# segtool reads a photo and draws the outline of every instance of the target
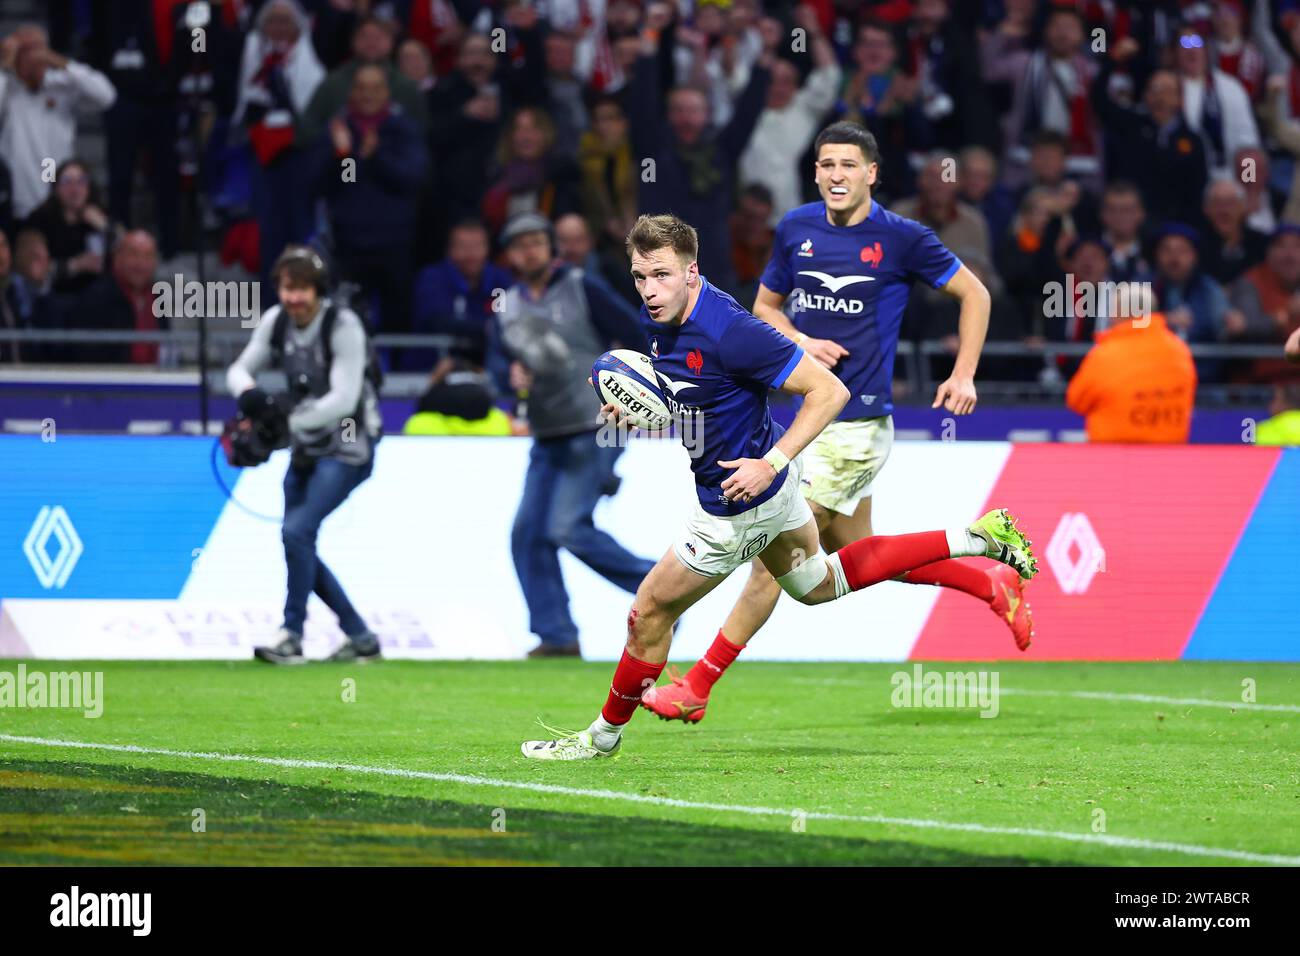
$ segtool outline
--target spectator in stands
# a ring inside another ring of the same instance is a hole
[[[24,220],[49,194],[54,164],[60,163],[72,156],[79,112],[100,112],[112,106],[116,93],[108,78],[95,69],[50,50],[43,28],[29,25],[20,27],[0,42],[0,153],[8,163],[13,182],[13,217]]]
[[[993,259],[987,224],[977,210],[958,199],[957,171],[954,157],[935,153],[927,159],[918,176],[918,196],[894,203],[892,211],[901,216],[918,221],[934,230],[940,241],[960,259],[976,257],[987,263]]]
[[[404,352],[404,367],[411,370],[431,369],[448,357],[463,359],[478,367],[486,365],[486,336],[494,305],[513,281],[508,272],[489,260],[490,237],[486,227],[479,220],[463,220],[451,228],[446,258],[421,270],[415,281],[413,332],[454,336],[461,341],[453,347],[436,350],[414,349]]]
[[[1083,236],[1075,239],[1067,249],[1063,259],[1067,276],[1072,281],[1073,297],[1068,296],[1072,283],[1066,282],[1063,322],[1050,321],[1048,325],[1050,339],[1068,342],[1087,342],[1098,332],[1108,327],[1116,315],[1115,304],[1107,292],[1114,288],[1112,278],[1109,274],[1110,250],[1103,240],[1094,236]],[[1059,335],[1049,331],[1060,327]],[[1062,364],[1068,367],[1073,363],[1067,362]]]
[[[1169,223],[1162,228],[1156,239],[1154,250],[1156,266],[1153,282],[1153,292],[1170,329],[1188,343],[1215,343],[1221,341],[1228,307],[1227,296],[1219,283],[1199,270],[1197,256],[1198,233],[1186,224]]]
[[[436,78],[433,71],[433,61],[428,48],[418,40],[409,37],[399,45],[397,50],[396,61],[399,72],[417,88],[426,97],[436,84]]]
[[[587,276],[605,284],[614,292],[635,308],[639,309],[641,301],[632,278],[626,254],[603,253],[596,249],[586,220],[578,213],[568,213],[558,218],[554,225],[557,254],[560,260],[583,269]]]
[[[794,14],[798,26],[807,31],[807,41],[812,52],[814,68],[800,87],[798,69],[791,61],[781,58],[775,60],[765,108],[761,114],[747,148],[740,158],[739,178],[742,183],[766,185],[773,198],[770,223],[773,228],[784,214],[802,203],[802,187],[809,171],[797,166],[797,159],[808,148],[835,100],[842,75],[833,48],[821,30],[813,8],[801,5]]]
[[[48,272],[49,259],[38,233],[30,232],[19,235],[25,246],[25,268],[20,269],[13,256],[7,236],[0,231],[0,330],[54,329],[59,327],[59,315],[53,299],[43,287],[47,284],[42,274]],[[60,357],[60,350],[49,343],[21,342],[0,338],[0,363],[55,361]]]
[[[0,231],[7,236],[11,236],[15,234],[12,203],[13,199],[12,177],[7,163],[4,158],[0,156]]]
[[[601,250],[624,256],[624,241],[636,216],[637,192],[641,168],[634,160],[628,136],[628,121],[619,100],[611,96],[603,96],[595,101],[591,110],[592,127],[581,135],[578,158],[582,177],[583,206],[591,230]]]
[[[1008,172],[1017,182],[1028,162],[1028,148],[1034,134],[1047,129],[1060,135],[1066,147],[1066,171],[1096,189],[1100,184],[1102,152],[1101,132],[1088,94],[1098,68],[1085,52],[1083,20],[1075,8],[1057,6],[1049,13],[1043,34],[1043,48],[1030,51],[1023,36],[1002,28],[986,35],[982,52],[985,81],[1011,83],[1013,92],[1013,106],[1004,119],[1005,153]]]
[[[39,231],[28,229],[18,231],[14,244],[13,253],[15,274],[26,282],[33,295],[44,296],[50,294],[52,289],[53,270],[47,242]]]
[[[744,88],[750,71],[758,57],[784,33],[781,22],[771,17],[733,16],[731,10],[718,2],[697,5],[691,20],[678,23],[673,33],[674,44],[672,52],[677,84],[704,91],[713,123],[723,127],[730,122],[737,104],[736,93]]]
[[[179,180],[177,92],[166,62],[174,36],[170,18],[160,23],[151,0],[124,0],[118,3],[93,5],[90,44],[92,64],[104,72],[116,90],[116,99],[103,117],[107,135],[108,213],[115,222],[132,224],[132,200],[139,155],[148,154],[148,183],[153,197],[162,255],[169,259],[177,253],[180,240],[180,184]]]
[[[429,174],[428,154],[414,125],[391,101],[385,69],[369,63],[352,71],[352,91],[345,110],[330,120],[327,133],[316,149],[314,179],[316,189],[327,201],[334,240],[334,252],[338,273],[357,284],[379,304],[380,320],[370,316],[370,326],[391,333],[408,333],[411,328],[411,290],[414,273],[412,248],[417,221],[417,197]]]
[[[425,3],[409,3],[410,15],[407,34],[431,52],[434,74],[441,79],[454,70],[459,47],[465,35],[465,25],[459,14],[471,17],[478,13],[477,4],[470,6],[451,0],[433,0]]]
[[[757,123],[769,86],[777,36],[765,34],[765,48],[750,73],[750,79],[738,98],[730,121],[718,131],[711,128],[709,99],[697,89],[677,87],[668,94],[666,118],[659,83],[658,32],[666,23],[654,19],[644,32],[642,52],[636,63],[626,102],[629,114],[637,118],[631,125],[632,155],[652,159],[654,176],[639,186],[639,206],[642,212],[655,213],[668,209],[696,226],[699,236],[699,269],[717,287],[730,293],[736,291],[736,279],[731,264],[727,224],[735,192],[736,164],[747,145]],[[671,7],[660,16],[671,18]]]
[[[554,265],[549,222],[533,212],[513,218],[500,237],[518,281],[506,294],[492,341],[490,361],[502,389],[527,396],[527,417],[534,441],[521,500],[512,533],[512,553],[530,616],[530,629],[542,640],[529,656],[578,656],[578,630],[570,615],[557,553],[563,548],[615,585],[633,594],[654,563],[631,554],[605,532],[596,528],[591,515],[600,497],[615,484],[614,466],[622,450],[620,441],[597,441],[598,423],[586,374],[598,356],[614,343],[646,351],[645,337],[632,308],[567,264]]]
[[[1242,85],[1250,99],[1254,100],[1262,93],[1267,66],[1263,55],[1255,43],[1243,34],[1244,9],[1242,0],[1216,0],[1213,21],[1213,47],[1217,69],[1234,78]]]
[[[1278,225],[1271,185],[1272,164],[1269,153],[1261,147],[1249,147],[1239,150],[1231,166],[1234,177],[1241,181],[1246,194],[1247,212],[1246,222],[1248,226],[1258,231],[1271,235]]]
[[[752,307],[757,295],[759,282],[771,256],[774,240],[775,230],[771,225],[773,201],[770,191],[763,184],[753,183],[742,189],[736,209],[731,218],[731,237],[732,261],[739,285],[738,301],[747,308]]]
[[[105,271],[107,247],[112,240],[109,221],[101,207],[86,164],[76,159],[69,159],[58,168],[54,191],[29,218],[24,226],[42,232],[54,265],[53,291],[59,295],[80,294]]]
[[[1240,315],[1230,314],[1224,318],[1227,337],[1232,341],[1284,343],[1300,324],[1300,225],[1283,223],[1271,238],[1264,262],[1250,269],[1235,281],[1228,290],[1231,305]],[[1243,371],[1243,376],[1252,381],[1270,381],[1286,372],[1282,360],[1262,359],[1254,362],[1249,369]]]
[[[963,2],[951,4],[946,0],[914,0],[905,44],[908,53],[904,69],[919,81],[918,101],[921,124],[912,147],[919,150],[943,149],[954,155],[963,145],[976,144],[992,148],[997,144],[996,120],[990,108],[981,71],[975,28],[980,11],[977,4]]]
[[[1109,182],[1103,192],[1101,207],[1102,238],[1110,249],[1109,273],[1113,281],[1146,281],[1150,279],[1151,268],[1143,253],[1142,230],[1146,216],[1140,193],[1132,183],[1121,180]]]
[[[1059,338],[1059,326],[1050,330],[1046,324],[1043,306],[1046,284],[1063,282],[1062,257],[1075,236],[1065,225],[1055,193],[1042,187],[1028,190],[1021,201],[1018,212],[998,251],[997,271],[1004,281],[1007,294],[1017,302],[1020,313],[1026,317],[1028,336],[1041,340],[1049,336]]]
[[[537,212],[549,218],[581,210],[581,176],[576,163],[563,155],[555,148],[556,137],[555,126],[545,111],[535,106],[525,106],[516,111],[507,123],[498,149],[493,175],[481,202],[481,213],[489,228],[496,232],[512,216],[525,212]]]
[[[168,329],[167,317],[155,314],[153,285],[158,263],[158,253],[155,241],[146,231],[134,230],[123,234],[112,247],[112,272],[104,275],[84,292],[75,309],[78,326],[106,330],[150,332]],[[78,360],[86,362],[157,365],[163,352],[158,342],[135,342],[126,344],[87,344],[78,349]]]
[[[1123,104],[1110,97],[1109,84],[1114,64],[1130,61],[1140,51],[1137,42],[1130,37],[1116,45],[1112,57],[1105,60],[1092,88],[1092,102],[1108,134],[1108,170],[1111,177],[1136,183],[1142,193],[1148,216],[1157,221],[1171,220],[1190,221],[1196,217],[1195,203],[1208,177],[1204,143],[1187,122],[1182,113],[1182,88],[1176,73],[1161,69],[1153,72],[1146,81],[1141,107]]]
[[[860,27],[851,53],[853,70],[846,77],[838,106],[838,118],[861,124],[876,137],[881,157],[881,174],[888,170],[888,179],[880,181],[892,197],[907,195],[913,190],[913,176],[908,160],[908,153],[915,143],[915,132],[924,122],[920,102],[920,83],[917,77],[904,72],[900,65],[896,36],[889,26],[879,21],[868,21]]]
[[[1151,443],[1187,443],[1198,378],[1188,345],[1169,329],[1163,315],[1156,313],[1148,315],[1119,316],[1112,326],[1098,334],[1096,344],[1085,357],[1067,390],[1066,403],[1071,410],[1083,416],[1090,442]]]
[[[422,137],[430,130],[430,119],[424,93],[393,64],[394,36],[392,22],[371,14],[359,21],[352,36],[352,58],[323,78],[312,91],[307,105],[300,108],[299,132],[305,142],[315,143],[332,119],[346,107],[350,99],[356,71],[364,65],[376,65],[383,71],[391,99],[398,105]]]
[[[1066,140],[1057,131],[1041,130],[1031,136],[1029,150],[1028,181],[1020,193],[1033,188],[1044,188],[1051,194],[1058,214],[1062,216],[1067,230],[1072,230],[1077,234],[1097,234],[1100,230],[1096,198],[1076,180],[1067,175],[1068,156]]]
[[[324,70],[311,44],[309,21],[296,0],[272,0],[261,8],[245,42],[240,69],[240,86],[232,124],[246,130],[253,153],[251,199],[258,226],[262,281],[269,282],[271,267],[286,245],[308,239],[313,227],[310,184],[310,152],[314,144],[301,129],[295,132],[294,118],[300,116],[325,76]]]
[[[577,75],[575,57],[577,38],[569,33],[553,31],[546,36],[544,43],[546,105],[556,129],[555,147],[560,156],[576,158],[581,135],[590,125],[584,97],[584,84]]]
[[[1240,149],[1260,146],[1260,141],[1249,96],[1239,81],[1211,64],[1203,37],[1193,28],[1183,28],[1178,32],[1175,62],[1180,77],[1183,116],[1190,128],[1200,135],[1205,146],[1207,167],[1210,172],[1222,174],[1235,173],[1230,165]]]
[[[438,82],[429,96],[435,172],[440,193],[451,221],[479,214],[479,203],[485,190],[493,151],[500,137],[501,121],[523,98],[514,86],[515,74],[493,54],[488,36],[468,32],[461,43],[456,69]],[[528,8],[515,6],[507,11],[507,18],[523,16],[517,12]]]
[[[1294,157],[1300,157],[1300,121],[1286,118],[1290,111],[1285,104],[1290,93],[1286,88],[1284,79],[1278,75],[1269,79],[1266,93],[1261,99],[1259,110],[1262,126],[1275,140]],[[1290,190],[1281,213],[1281,219],[1292,222],[1300,222],[1300,163],[1295,161]]]
[[[1266,254],[1269,236],[1246,225],[1247,209],[1247,195],[1243,186],[1234,179],[1218,179],[1206,187],[1203,212],[1210,229],[1204,237],[1200,253],[1201,269],[1209,276],[1226,286],[1247,270],[1261,262]]]
[[[988,229],[991,244],[995,248],[1001,243],[1014,216],[1016,207],[1014,195],[999,181],[997,160],[991,151],[981,146],[973,146],[963,149],[958,156],[957,172],[958,180],[958,199],[979,211],[983,216]]]

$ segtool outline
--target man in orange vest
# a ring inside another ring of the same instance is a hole
[[[1163,315],[1135,305],[1143,294],[1141,283],[1120,283],[1119,288],[1120,309],[1109,327],[1096,335],[1096,346],[1087,354],[1067,389],[1066,402],[1071,410],[1084,416],[1090,442],[1166,443],[1185,443],[1188,439],[1197,382],[1197,375],[1189,347],[1169,328]]]

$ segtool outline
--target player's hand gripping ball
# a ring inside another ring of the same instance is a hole
[[[662,430],[670,424],[671,413],[649,357],[633,350],[617,349],[603,353],[592,366],[591,381],[603,406],[613,406],[619,418],[647,430]]]

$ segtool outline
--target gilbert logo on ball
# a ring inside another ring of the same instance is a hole
[[[591,379],[602,404],[615,405],[623,410],[623,416],[634,425],[651,430],[659,430],[668,427],[671,416],[668,404],[657,383],[650,357],[633,350],[617,349],[605,353],[598,358],[592,368]]]

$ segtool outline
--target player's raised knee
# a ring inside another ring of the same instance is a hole
[[[819,550],[816,554],[794,566],[790,571],[776,579],[776,584],[789,595],[804,604],[817,604],[835,599],[838,593],[831,565],[825,553]]]

